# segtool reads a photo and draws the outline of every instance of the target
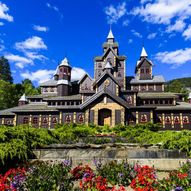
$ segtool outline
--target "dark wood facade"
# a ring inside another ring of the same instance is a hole
[[[154,76],[152,71],[153,63],[149,60],[145,49],[143,48],[140,58],[137,62],[135,68],[135,76],[132,78],[126,77],[126,57],[119,54],[119,47],[113,36],[111,30],[106,41],[103,45],[103,54],[94,58],[94,76],[93,80],[87,73],[77,82],[71,82],[71,67],[66,57],[57,68],[53,79],[41,84],[41,95],[22,96],[17,107],[0,111],[0,125],[5,125],[10,126],[22,124],[28,124],[37,128],[46,128],[50,129],[54,128],[56,124],[79,123],[114,126],[120,124],[125,124],[129,125],[142,124],[149,122],[162,124],[163,130],[176,130],[191,129],[191,104],[183,102],[181,94],[164,92],[164,78],[161,76]]]

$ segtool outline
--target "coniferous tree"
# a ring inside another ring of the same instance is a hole
[[[7,82],[13,83],[13,79],[11,75],[10,65],[7,59],[3,56],[1,56],[0,59],[0,80],[3,80]]]

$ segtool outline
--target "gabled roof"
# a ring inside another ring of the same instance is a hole
[[[102,79],[107,75],[118,85],[120,84],[118,82],[111,73],[105,70],[97,81],[96,80],[93,84],[94,87],[97,83],[99,83],[101,79]]]
[[[40,84],[40,86],[44,87],[45,86],[57,86],[57,81],[53,79],[51,79],[47,81]]]
[[[85,108],[89,105],[95,101],[100,97],[103,95],[107,95],[107,96],[112,98],[114,100],[119,104],[125,107],[125,108],[129,108],[127,104],[127,102],[126,102],[121,98],[114,94],[110,91],[107,89],[103,89],[101,90],[92,96],[83,103],[80,105],[80,109],[84,109]]]
[[[142,57],[141,59],[137,61],[137,65],[135,66],[139,67],[145,60],[151,65],[153,65],[152,61],[145,57]]]
[[[92,80],[92,79],[89,75],[88,73],[85,73],[78,82],[79,85],[86,76],[90,78],[91,82]]]
[[[137,75],[135,78],[131,79],[130,84],[147,84],[151,83],[149,84],[158,83],[164,83],[165,81],[164,77],[161,75],[157,75],[159,76],[153,76],[153,78],[151,79],[146,80],[142,80],[138,79]]]

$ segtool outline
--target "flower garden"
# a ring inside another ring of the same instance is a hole
[[[86,165],[79,165],[73,168],[72,167],[72,161],[67,159],[60,162],[56,162],[48,161],[44,162],[40,161],[35,161],[34,163],[26,164],[22,167],[12,168],[3,174],[0,175],[0,191],[26,191],[24,190],[32,191],[104,191],[128,191],[130,187],[132,190],[139,191],[181,191],[185,190],[187,191],[191,190],[191,162],[187,161],[180,169],[173,171],[169,173],[168,177],[161,179],[163,180],[157,178],[157,173],[153,167],[145,166],[140,166],[137,164],[128,164],[127,160],[121,163],[117,163],[115,160],[105,164],[103,164],[99,161],[94,161],[96,169],[94,170]]]
[[[155,144],[160,145],[160,148],[171,149],[176,149],[185,152],[189,158],[191,151],[191,132],[186,130],[181,132],[169,131],[160,131],[160,125],[148,124],[133,126],[117,126],[113,128],[107,127],[90,126],[71,124],[61,126],[57,126],[54,130],[42,129],[38,129],[27,126],[8,127],[0,126],[0,191],[62,191],[127,191],[131,190],[140,191],[187,191],[191,190],[191,161],[188,160],[186,164],[181,165],[179,169],[169,172],[162,178],[158,176],[159,172],[154,167],[148,166],[141,166],[138,164],[132,164],[125,160],[121,162],[112,161],[105,163],[102,160],[94,159],[94,166],[84,165],[80,164],[76,166],[72,165],[72,159],[66,159],[62,161],[30,161],[30,158],[34,158],[33,153],[33,149],[53,144],[69,144],[82,142],[87,143],[99,144],[108,143],[128,143],[149,144]]]

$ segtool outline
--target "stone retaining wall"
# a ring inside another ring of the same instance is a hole
[[[145,145],[141,146],[137,144],[121,144],[104,144],[100,145],[88,144],[83,144],[61,145],[52,145],[34,150],[34,153],[37,159],[44,160],[62,160],[67,158],[71,158],[74,166],[80,163],[93,165],[93,159],[100,159],[104,163],[108,161],[113,160],[121,161],[126,159],[130,162],[133,163],[137,162],[143,165],[156,166],[154,167],[160,170],[171,170],[176,169],[180,167],[180,163],[186,162],[186,154],[178,151],[179,150],[173,150],[159,149],[159,146],[155,145]]]

